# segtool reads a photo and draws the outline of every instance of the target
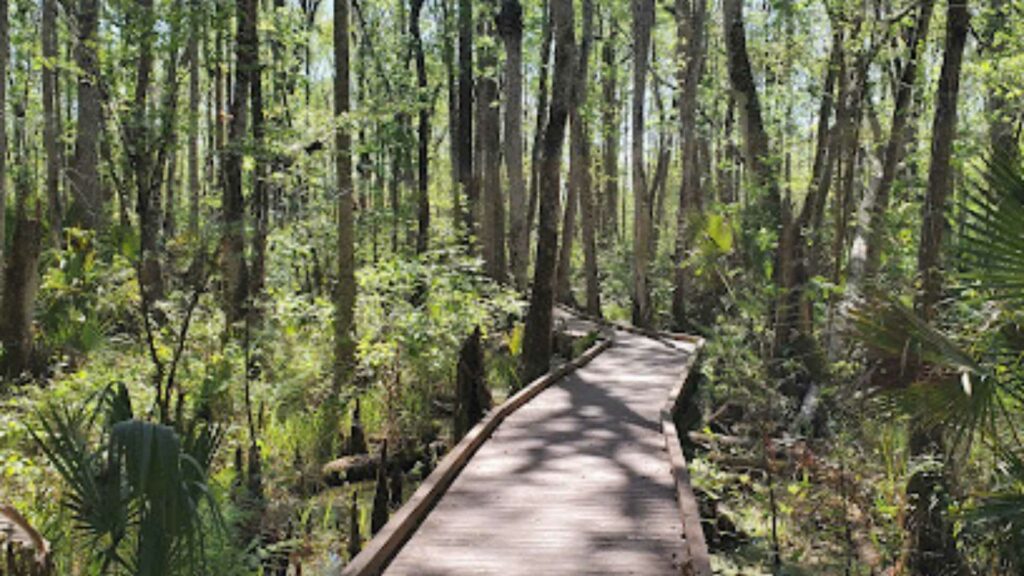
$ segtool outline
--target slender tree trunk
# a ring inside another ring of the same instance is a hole
[[[553,29],[551,11],[551,0],[543,0],[542,7],[544,15],[542,29],[542,38],[540,54],[540,65],[538,86],[536,122],[532,149],[528,204],[527,209],[527,235],[528,241],[533,229],[533,222],[536,214],[539,197],[540,168],[541,164],[544,135],[548,119],[548,80],[553,40]]]
[[[0,81],[0,266],[6,261],[6,251],[7,161],[8,144],[7,135],[7,81]],[[7,74],[9,51],[9,37],[8,0],[0,0],[0,78],[7,79]],[[1,300],[4,292],[0,292]]]
[[[701,185],[701,171],[698,166],[697,108],[700,82],[704,67],[705,51],[704,31],[707,0],[676,0],[675,6],[677,25],[677,83],[679,87],[679,116],[683,169],[677,214],[674,262],[675,266],[672,311],[674,328],[682,330],[686,325],[686,304],[689,273],[684,264],[687,257],[692,234],[687,225],[695,212],[701,209],[703,193]]]
[[[751,182],[763,198],[758,202],[749,202],[745,211],[745,228],[752,231],[761,228],[774,232],[780,232],[781,197],[775,171],[769,157],[769,138],[764,126],[759,96],[747,50],[743,11],[743,0],[723,0],[723,20],[730,84],[738,113],[743,142],[744,166]]]
[[[450,173],[452,196],[452,230],[459,230],[463,218],[461,202],[460,170],[461,166],[458,156],[461,146],[459,142],[459,97],[455,57],[454,37],[456,28],[452,14],[454,4],[452,0],[442,0],[440,4],[443,10],[444,32],[442,43],[442,55],[447,73],[448,121]]]
[[[918,257],[918,271],[922,278],[922,288],[915,298],[915,308],[924,321],[932,321],[941,295],[943,275],[940,253],[946,225],[946,206],[953,182],[952,153],[957,134],[957,106],[963,55],[970,26],[970,17],[967,0],[949,0],[944,57],[937,90],[927,190],[922,211],[922,226]],[[945,486],[944,471],[927,469],[915,472],[908,483],[907,492],[908,511],[906,525],[909,535],[907,566],[912,575],[960,575],[969,573],[956,547],[956,541],[946,511],[948,490]],[[912,457],[946,458],[941,428],[914,418],[911,422],[910,448]]]
[[[463,229],[466,238],[470,243],[477,232],[475,218],[478,208],[478,201],[474,175],[473,136],[473,19],[471,0],[459,0],[458,21],[458,66],[459,72],[458,119],[458,136],[459,186],[466,201]]]
[[[574,102],[571,114],[571,170],[570,177],[576,181],[574,185],[577,189],[581,219],[581,238],[584,254],[584,270],[586,293],[586,311],[595,316],[601,316],[600,289],[597,255],[596,231],[599,224],[591,174],[593,162],[591,156],[591,136],[588,119],[583,109],[588,96],[590,79],[589,64],[591,49],[593,42],[593,29],[594,9],[593,0],[584,0],[582,7],[582,39],[574,92]]]
[[[419,105],[418,120],[418,157],[417,161],[418,205],[418,223],[416,243],[416,254],[422,254],[427,251],[429,241],[430,223],[429,168],[430,110],[427,106],[429,101],[426,62],[420,30],[420,17],[424,0],[413,0],[410,18],[410,29],[412,37],[417,80]]]
[[[177,192],[177,185],[178,129],[176,121],[177,115],[177,99],[176,94],[173,98],[172,109],[167,111],[169,116],[163,119],[169,128],[164,130],[163,136],[167,141],[166,166],[164,204],[164,210],[161,220],[163,238],[168,239],[172,238],[176,232],[176,216],[175,212]],[[167,80],[166,84],[170,89],[168,93],[177,91],[177,44],[175,40],[172,44],[172,50],[167,63]],[[160,169],[164,169],[161,164]]]
[[[257,303],[264,295],[266,272],[267,238],[269,231],[269,155],[265,140],[265,124],[262,67],[259,61],[260,43],[257,23],[259,0],[253,0],[252,30],[250,32],[254,59],[250,73],[250,83],[252,114],[252,130],[254,157],[252,204],[253,232],[251,264],[250,268],[248,294],[253,308],[250,312],[259,316],[259,307]]]
[[[33,319],[38,282],[38,261],[41,248],[42,228],[38,216],[40,204],[36,203],[36,217],[30,217],[27,212],[27,202],[35,188],[27,154],[26,129],[26,113],[28,94],[26,89],[14,103],[14,162],[12,178],[15,192],[15,225],[11,250],[6,255],[3,277],[2,301],[0,305],[0,344],[3,348],[2,363],[0,367],[0,375],[12,379],[31,369],[34,348]],[[3,18],[5,33],[7,20]]]
[[[247,128],[248,105],[251,88],[251,77],[258,64],[255,48],[255,34],[256,0],[236,0],[236,12],[238,19],[238,27],[235,45],[236,55],[235,79],[232,97],[229,133],[229,142],[224,151],[224,187],[222,213],[221,261],[223,281],[223,305],[229,326],[243,319],[248,293],[248,269],[245,259],[245,203],[243,194],[242,167]]]
[[[337,239],[338,276],[335,297],[333,393],[336,397],[351,380],[355,364],[355,335],[354,314],[356,301],[354,207],[353,197],[351,135],[344,123],[339,123],[335,131],[336,151],[335,169],[338,184],[337,207]],[[335,116],[340,117],[350,113],[349,14],[349,0],[335,0],[334,11],[334,49],[335,57],[334,108]]]
[[[632,306],[632,321],[636,326],[647,327],[651,321],[651,310],[648,280],[648,268],[651,220],[651,205],[644,172],[644,139],[646,126],[644,116],[648,62],[651,46],[651,31],[654,21],[654,0],[632,0],[632,12],[634,30],[633,61],[634,68],[632,118],[632,180],[634,203]]]
[[[601,115],[603,136],[602,157],[603,184],[602,219],[601,227],[604,243],[610,245],[618,235],[619,170],[620,114],[620,104],[618,98],[618,75],[617,50],[618,33],[610,14],[606,16],[608,30],[602,44],[602,111]]]
[[[57,247],[61,245],[61,231],[63,214],[60,193],[60,172],[61,162],[57,98],[58,89],[57,84],[58,73],[57,68],[57,0],[42,0],[41,36],[43,61],[42,70],[42,91],[44,126],[44,145],[46,156],[46,179],[47,215],[50,241],[50,245]]]
[[[189,63],[189,94],[188,155],[189,209],[188,228],[191,238],[197,238],[199,233],[200,171],[199,144],[200,84],[199,65],[199,40],[201,32],[200,20],[201,12],[200,0],[191,0],[189,18],[190,28],[187,48]]]
[[[574,69],[576,62],[572,0],[550,0],[552,26],[555,45],[555,61],[550,108],[544,133],[540,171],[540,209],[537,251],[533,286],[525,326],[523,348],[523,382],[529,382],[543,374],[549,369],[552,347],[552,324],[554,297],[554,278],[557,254],[559,198],[562,150],[565,137],[565,130],[571,106]]]
[[[151,303],[163,296],[163,283],[159,252],[160,233],[159,168],[153,155],[154,138],[150,129],[147,111],[153,64],[153,46],[155,35],[153,13],[153,0],[138,0],[138,15],[128,26],[133,29],[139,52],[136,70],[136,82],[129,131],[130,149],[129,153],[137,195],[136,208],[138,216],[140,233],[140,288]]]
[[[480,69],[484,71],[478,79],[479,116],[480,160],[482,176],[481,205],[482,220],[480,234],[485,271],[489,277],[498,282],[505,282],[507,269],[505,249],[506,245],[504,227],[505,214],[500,172],[501,160],[500,108],[498,98],[498,84],[496,76],[498,62],[495,27],[494,20],[485,17],[482,22],[484,37],[479,50]],[[493,7],[489,4],[483,8],[488,11]]]
[[[504,153],[509,186],[509,241],[508,246],[510,265],[514,284],[517,290],[525,291],[528,283],[527,274],[529,259],[529,232],[527,226],[527,204],[523,160],[523,140],[522,129],[523,115],[522,6],[518,0],[503,0],[498,18],[498,28],[505,45],[506,54],[505,67],[505,90],[506,98],[504,122]]]

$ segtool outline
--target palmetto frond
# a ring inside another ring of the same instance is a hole
[[[194,423],[183,440],[172,427],[134,419],[127,390],[122,386],[113,386],[97,396],[90,409],[53,406],[40,412],[30,433],[68,486],[64,503],[73,513],[78,529],[89,536],[90,546],[106,567],[119,567],[128,573],[141,576],[168,576],[176,574],[195,574],[202,557],[202,505],[215,511],[216,507],[206,488],[206,475],[221,437],[220,431],[204,423]]]
[[[996,299],[1018,303],[1024,300],[1024,173],[1018,165],[1006,159],[998,158],[985,164],[981,179],[968,187],[959,207],[964,216],[964,233],[961,249],[966,269],[965,278],[974,281]]]

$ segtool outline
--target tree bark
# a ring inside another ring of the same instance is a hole
[[[27,97],[27,89],[14,104],[14,168],[12,176],[15,192],[15,226],[12,248],[6,256],[3,278],[2,302],[0,302],[0,343],[3,349],[0,375],[12,379],[31,369],[34,348],[33,319],[38,282],[38,262],[41,245],[42,227],[38,218],[38,202],[35,218],[27,215],[27,202],[35,187],[29,165],[25,132]]]
[[[498,82],[495,76],[498,62],[496,42],[490,41],[496,37],[495,22],[490,18],[484,18],[481,23],[485,35],[479,50],[479,65],[482,72],[478,80],[479,116],[480,160],[482,176],[481,205],[482,220],[480,234],[485,271],[489,277],[497,282],[506,282],[505,234],[504,229],[505,214],[500,172],[501,158],[500,110],[498,96]],[[482,9],[490,11],[495,3],[490,2]]]
[[[550,0],[552,25],[555,44],[555,63],[549,114],[544,133],[539,179],[540,207],[537,251],[533,286],[525,326],[523,348],[523,381],[528,382],[545,373],[549,367],[552,349],[552,322],[554,298],[554,276],[557,256],[559,197],[561,173],[561,159],[567,121],[571,105],[574,67],[576,63],[572,0]]]
[[[651,206],[644,171],[644,138],[645,134],[644,105],[648,64],[650,52],[651,31],[654,21],[654,0],[632,0],[632,12],[634,31],[633,58],[634,67],[632,117],[632,181],[634,201],[633,257],[632,284],[632,323],[639,327],[649,327],[651,320],[651,307],[647,274],[648,268],[651,220]]]
[[[463,218],[463,233],[467,241],[472,243],[472,239],[476,234],[476,212],[478,208],[478,192],[474,180],[473,134],[473,17],[471,0],[459,0],[458,19],[458,67],[459,71],[458,96],[458,144],[459,180],[458,185],[466,202]]]
[[[515,288],[520,291],[525,291],[528,283],[527,274],[529,259],[529,236],[527,216],[527,204],[523,160],[523,142],[522,127],[523,115],[522,6],[518,0],[503,0],[498,18],[498,28],[505,45],[506,54],[505,67],[505,92],[506,98],[504,122],[504,154],[508,179],[509,215],[510,230],[508,248],[510,265]]]
[[[7,154],[8,150],[7,129],[7,81],[0,81],[0,263],[4,263],[6,259],[6,237],[7,175]],[[9,17],[8,0],[0,0],[0,78],[7,79],[7,74],[9,51]],[[0,292],[0,300],[3,296],[3,292]]]
[[[593,38],[593,27],[594,11],[593,0],[583,0],[582,11],[582,39],[578,67],[574,89],[574,101],[571,113],[571,169],[570,178],[575,181],[581,218],[581,238],[584,255],[584,269],[586,296],[585,308],[588,313],[595,316],[601,317],[600,289],[596,243],[597,213],[591,174],[592,165],[591,150],[591,137],[588,119],[583,110],[588,96],[590,76],[589,62]]]
[[[252,131],[254,155],[253,188],[252,195],[253,243],[248,292],[253,314],[259,315],[258,300],[263,297],[266,275],[267,238],[269,231],[269,157],[265,139],[265,120],[262,72],[262,66],[259,61],[260,43],[257,25],[259,0],[253,2],[252,28],[249,32],[254,59],[250,73],[250,92],[252,111]]]
[[[548,118],[548,80],[553,40],[553,31],[550,0],[544,0],[542,4],[543,15],[542,38],[540,49],[540,65],[538,85],[536,122],[531,155],[531,162],[529,192],[527,210],[527,239],[531,235],[540,195],[539,191],[540,173],[544,135]]]
[[[190,6],[189,19],[190,28],[187,48],[189,63],[189,93],[188,154],[189,207],[188,228],[191,238],[198,238],[199,230],[200,166],[198,138],[199,138],[200,91],[199,58],[199,40],[201,32],[200,20],[201,12],[200,0],[191,0]]]
[[[743,0],[723,0],[723,20],[729,77],[732,93],[739,116],[740,129],[743,136],[743,155],[745,171],[754,187],[763,197],[758,203],[749,202],[745,212],[745,228],[754,231],[763,228],[776,233],[780,232],[781,198],[775,170],[770,157],[769,138],[764,126],[757,86],[755,82],[747,48],[743,12]]]
[[[47,203],[47,214],[50,242],[51,246],[57,247],[61,245],[61,233],[63,213],[60,192],[60,177],[61,161],[57,99],[58,88],[57,83],[58,76],[57,67],[57,0],[43,0],[41,7],[42,12],[40,33],[41,37],[43,62],[42,67],[42,91],[44,126],[43,135],[46,158],[46,176],[45,180]]]
[[[236,11],[238,26],[235,48],[236,54],[235,79],[230,113],[229,142],[224,151],[224,185],[222,214],[221,261],[223,284],[222,303],[229,327],[244,318],[248,294],[248,269],[245,259],[245,208],[242,167],[247,128],[252,75],[258,64],[258,55],[255,50],[255,0],[236,0]]]
[[[338,184],[337,207],[337,235],[338,280],[335,295],[333,392],[336,397],[351,380],[355,364],[355,335],[354,316],[356,296],[354,215],[351,138],[350,131],[344,122],[338,122],[335,132],[336,148],[335,170]],[[334,11],[334,53],[335,57],[334,108],[335,117],[340,120],[351,112],[350,93],[349,6],[348,0],[335,0]]]
[[[430,110],[428,106],[429,100],[426,61],[420,29],[420,17],[424,0],[412,0],[412,8],[410,16],[410,30],[412,38],[417,80],[419,110],[418,115],[418,156],[417,163],[418,209],[416,247],[416,254],[422,254],[427,251],[429,243],[430,222],[429,169]]]
[[[138,14],[130,24],[139,52],[136,69],[136,78],[129,130],[129,153],[137,196],[136,205],[140,234],[140,263],[139,279],[143,297],[153,301],[163,297],[163,282],[159,251],[160,234],[159,165],[153,153],[155,144],[148,120],[148,98],[153,66],[153,46],[155,35],[153,13],[153,0],[138,0]]]
[[[915,310],[926,321],[932,321],[941,295],[943,275],[940,253],[946,225],[946,206],[953,182],[951,159],[957,134],[957,107],[963,54],[970,26],[970,17],[967,0],[949,0],[944,57],[937,90],[927,190],[922,211],[922,226],[918,257],[918,271],[922,278],[922,288],[915,298]],[[909,538],[907,566],[912,575],[959,575],[969,573],[957,549],[951,523],[946,515],[948,489],[945,485],[945,471],[923,470],[912,475],[907,487],[908,512],[906,522]],[[917,417],[911,420],[910,449],[912,457],[946,458],[941,430]]]
[[[617,29],[612,23],[610,13],[606,18],[608,29],[602,45],[602,121],[603,143],[602,150],[603,196],[601,210],[601,231],[605,243],[610,244],[618,235],[619,170],[620,114],[620,105],[618,96]]]
[[[705,49],[704,33],[706,9],[706,0],[676,0],[675,6],[677,25],[677,83],[679,87],[679,116],[683,169],[677,213],[674,264],[674,284],[672,304],[673,325],[680,330],[686,327],[686,308],[689,274],[684,264],[687,257],[692,234],[687,226],[695,211],[700,210],[703,200],[700,171],[698,167],[697,102],[700,82],[704,67]]]

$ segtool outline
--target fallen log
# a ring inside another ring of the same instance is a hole
[[[329,486],[341,486],[349,483],[375,479],[380,465],[380,453],[375,454],[361,454],[342,457],[327,463],[321,468],[321,476],[324,483]],[[388,458],[387,469],[390,473],[396,468],[405,474],[411,471],[419,461],[429,465],[432,452],[436,454],[432,457],[439,457],[445,453],[447,449],[443,442],[437,441],[430,444],[428,448],[414,451],[404,450],[393,455]]]

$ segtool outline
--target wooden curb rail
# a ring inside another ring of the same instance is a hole
[[[379,576],[397,554],[468,463],[470,459],[506,418],[545,389],[571,372],[587,364],[599,354],[613,345],[613,338],[607,337],[603,340],[593,345],[577,358],[564,364],[535,380],[487,414],[445,457],[433,472],[426,478],[408,501],[395,513],[381,530],[351,562],[342,569],[340,576]]]

